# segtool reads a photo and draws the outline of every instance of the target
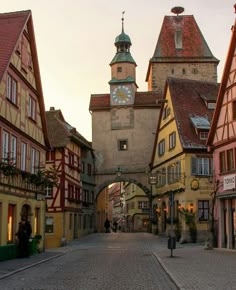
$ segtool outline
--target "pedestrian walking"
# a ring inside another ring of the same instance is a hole
[[[18,243],[19,257],[29,257],[30,253],[29,244],[29,240],[32,232],[32,228],[31,225],[27,219],[23,218],[19,224],[19,227],[17,232],[16,235],[18,239]]]

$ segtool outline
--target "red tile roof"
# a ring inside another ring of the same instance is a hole
[[[13,12],[0,14],[0,44],[1,42],[0,49],[0,79],[2,78],[5,71],[9,63],[12,54],[15,49],[18,40],[20,36],[23,31],[25,25],[31,14],[29,10],[27,11]]]
[[[183,149],[206,149],[206,140],[200,140],[199,136],[197,135],[191,122],[190,117],[204,117],[209,120],[210,124],[213,114],[213,110],[209,110],[206,105],[204,99],[206,95],[208,100],[216,101],[217,96],[219,88],[219,84],[211,82],[178,79],[172,78],[168,78],[166,84],[169,88],[176,122],[180,139]]]
[[[158,41],[151,62],[160,62],[185,61],[204,62],[209,61],[218,63],[219,61],[214,57],[209,48],[195,20],[193,15],[180,15],[178,16],[165,16],[164,19]],[[176,30],[181,31],[182,35],[182,49],[176,49],[175,44],[175,36]]]
[[[162,95],[160,93],[156,92],[136,92],[135,95],[135,100],[133,105],[132,106],[137,108],[140,107],[140,108],[147,107],[154,107],[152,106],[160,107],[160,105],[157,101],[160,99],[162,99]],[[110,94],[97,94],[95,95],[91,95],[89,109],[90,111],[103,110],[109,110],[111,109],[110,100]]]

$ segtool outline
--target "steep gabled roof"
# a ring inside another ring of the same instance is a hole
[[[216,108],[213,116],[212,123],[210,131],[207,142],[208,145],[211,146],[213,142],[215,131],[216,133],[216,128],[219,117],[221,110],[222,104],[224,99],[224,95],[227,87],[227,85],[232,86],[235,72],[232,72],[231,77],[230,79],[230,71],[236,48],[236,19],[233,27],[232,25],[232,34],[230,42],[227,56],[223,73],[222,78],[221,84],[216,104]]]
[[[209,61],[218,63],[219,61],[214,57],[207,44],[195,20],[193,15],[179,15],[177,16],[165,16],[159,36],[158,40],[153,57],[152,56],[151,62],[176,61],[195,61],[204,62]],[[181,44],[176,48],[176,31],[178,31],[180,36],[179,36]]]
[[[56,110],[52,107],[50,110],[46,112],[46,116],[48,129],[50,141],[53,148],[57,148],[66,147],[70,140],[74,142],[83,148],[87,148],[88,150],[92,150],[91,143],[84,138],[81,134],[76,131],[76,128],[72,127],[69,123],[66,122],[61,111],[62,110]]]
[[[44,135],[46,145],[50,148],[47,132],[44,101],[39,67],[36,44],[33,25],[32,14],[30,10],[25,10],[27,11],[23,11],[4,13],[0,13],[0,82],[2,79],[4,74],[10,63],[11,58],[15,51],[21,36],[26,27],[27,29],[30,40],[31,51],[34,70],[36,82],[36,86],[38,94],[38,99]]]
[[[157,92],[136,92],[135,95],[135,100],[133,105],[132,106],[137,108],[138,107],[152,107],[157,106],[155,107],[160,107],[160,104],[158,104],[158,100],[162,99],[162,94],[161,94]],[[90,111],[103,110],[107,110],[111,109],[110,100],[110,94],[97,94],[95,95],[91,95],[89,109]]]
[[[180,139],[181,144],[183,149],[202,149],[206,148],[206,141],[199,138],[194,129],[194,125],[192,124],[192,120],[205,120],[203,124],[206,124],[208,119],[210,124],[212,119],[213,114],[213,110],[209,110],[201,96],[206,94],[211,95],[211,100],[216,100],[219,88],[219,84],[212,82],[207,82],[191,80],[187,80],[171,78],[168,78],[166,84],[170,90],[170,94],[176,123]]]
[[[202,96],[207,96],[207,100],[216,101],[219,88],[219,84],[212,82],[208,82],[192,80],[172,78],[167,78],[164,93],[164,100],[165,100],[169,89],[170,95],[170,100],[173,110],[174,117],[165,125],[161,128],[161,123],[163,116],[165,104],[162,106],[159,117],[156,136],[154,144],[151,162],[151,169],[154,165],[155,157],[157,149],[158,141],[160,130],[165,130],[165,128],[171,121],[175,122],[183,151],[208,149],[207,148],[205,140],[200,140],[199,136],[195,133],[197,128],[196,124],[204,120],[204,125],[208,121],[211,123],[213,112],[214,111],[207,108],[207,103]],[[195,125],[191,122],[195,119]]]

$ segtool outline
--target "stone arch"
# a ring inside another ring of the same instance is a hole
[[[147,196],[148,198],[151,194],[151,190],[145,185],[144,185],[138,181],[138,180],[123,176],[124,177],[109,179],[105,180],[103,183],[99,184],[98,185],[95,192],[95,197],[97,198],[99,194],[102,190],[108,186],[113,183],[126,182],[132,183],[135,184],[141,188]]]

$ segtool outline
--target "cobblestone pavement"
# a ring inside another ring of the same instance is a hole
[[[43,253],[33,256],[27,259],[18,259],[0,262],[0,290],[9,290],[36,290],[71,289],[86,290],[129,290],[176,289],[227,290],[236,289],[236,251],[218,250],[205,250],[203,244],[187,244],[181,245],[177,243],[177,247],[173,252],[173,257],[170,257],[170,252],[167,248],[167,238],[145,233],[112,233],[110,234],[94,234],[84,237],[79,240],[71,242],[66,246],[58,249],[48,250]]]

